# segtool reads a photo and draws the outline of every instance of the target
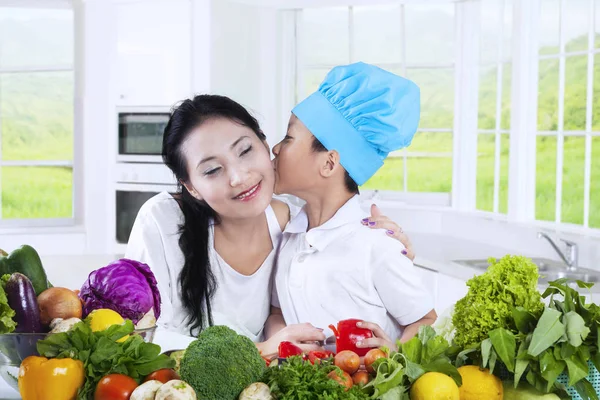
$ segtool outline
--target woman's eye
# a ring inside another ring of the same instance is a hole
[[[220,169],[221,168],[215,168],[204,172],[204,175],[213,175],[217,173]]]
[[[240,153],[240,156],[242,156],[248,153],[252,150],[252,146],[249,147]]]

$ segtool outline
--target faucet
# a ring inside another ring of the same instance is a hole
[[[537,235],[538,238],[543,238],[547,240],[565,263],[568,271],[576,271],[578,264],[578,247],[577,243],[563,239],[559,239],[566,244],[566,256],[559,248],[549,235],[543,232],[538,232]]]

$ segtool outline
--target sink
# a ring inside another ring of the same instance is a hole
[[[537,258],[531,258],[532,262],[538,266],[540,276],[539,283],[546,284],[551,281],[563,278],[566,278],[570,281],[580,280],[581,281],[591,283],[596,283],[600,282],[600,271],[596,271],[583,268],[578,268],[573,271],[568,271],[564,263],[557,261],[539,257]],[[487,259],[473,259],[471,260],[454,260],[455,263],[483,271],[487,270],[489,264]]]
[[[561,262],[549,259],[536,257],[531,259],[534,264],[537,265],[539,272],[552,271],[566,271],[566,266]],[[482,270],[487,270],[489,263],[487,259],[473,259],[471,260],[454,260],[453,262],[466,266],[477,269]]]
[[[584,269],[579,269],[574,271],[551,271],[540,273],[540,282],[548,282],[562,278],[566,278],[571,281],[579,280],[584,282],[591,283],[597,283],[600,279],[600,275],[597,271],[593,271]]]

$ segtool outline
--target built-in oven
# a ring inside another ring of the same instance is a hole
[[[174,193],[177,189],[177,182],[170,170],[164,164],[152,163],[117,163],[116,170],[116,181],[114,187],[115,222],[114,227],[114,248],[115,254],[124,254],[134,222],[141,207],[149,199],[163,191]]]
[[[165,108],[143,107],[137,108],[122,108],[118,110],[118,145],[117,162],[139,162],[162,163],[161,154],[163,133],[168,121],[170,115],[169,110]]]

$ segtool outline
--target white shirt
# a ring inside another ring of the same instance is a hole
[[[355,318],[377,323],[394,340],[401,336],[402,328],[420,319],[433,309],[433,299],[423,285],[418,271],[407,257],[402,256],[401,251],[404,247],[400,242],[387,236],[384,230],[373,230],[361,224],[360,219],[370,216],[361,209],[357,195],[339,209],[333,217],[324,224],[307,232],[308,218],[304,208],[286,227],[278,260],[275,281],[277,299],[287,324],[308,322],[323,329],[344,319]]]
[[[165,330],[190,337],[190,332],[187,323],[187,313],[182,304],[179,287],[178,278],[184,264],[184,257],[179,246],[179,227],[183,222],[183,214],[175,199],[168,192],[162,192],[147,201],[141,208],[136,218],[129,240],[125,257],[148,264],[156,278],[161,296],[161,315],[157,322],[159,326]],[[262,331],[270,312],[270,300],[272,288],[271,276],[273,267],[274,250],[271,252],[256,272],[249,276],[238,273],[221,258],[214,248],[213,229],[212,224],[209,229],[209,252],[210,266],[215,277],[217,287],[211,302],[211,306],[214,325],[226,325],[256,342],[262,340]],[[272,242],[276,244],[281,235],[281,229],[273,210],[270,205],[265,212]],[[183,348],[172,345],[168,348]],[[180,345],[186,346],[185,339]],[[176,340],[182,339],[171,335]],[[193,332],[195,337],[199,332]]]

